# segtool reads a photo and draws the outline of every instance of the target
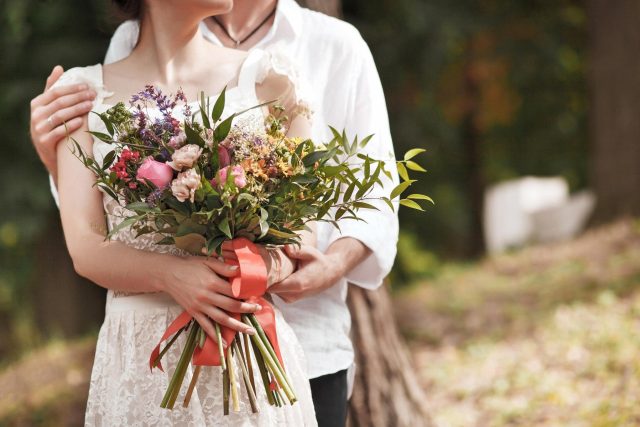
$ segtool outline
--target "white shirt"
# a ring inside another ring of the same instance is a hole
[[[313,136],[315,140],[327,142],[333,139],[328,124],[339,130],[345,129],[350,137],[357,135],[361,138],[370,134],[376,134],[362,152],[378,159],[394,159],[393,150],[384,96],[379,77],[370,51],[359,33],[352,25],[331,17],[301,7],[293,0],[279,0],[273,26],[268,33],[255,47],[267,50],[276,49],[287,54],[295,65],[299,76],[313,85],[301,83],[301,95],[313,110]],[[398,236],[398,217],[386,204],[376,202],[381,211],[361,210],[357,214],[367,223],[350,220],[339,220],[341,232],[328,223],[318,223],[318,249],[325,251],[333,242],[342,237],[353,237],[365,244],[372,252],[366,259],[332,287],[316,295],[288,305],[275,296],[274,301],[297,335],[307,356],[309,377],[314,378],[347,369],[353,365],[354,355],[350,334],[351,320],[346,301],[348,281],[367,289],[376,289],[390,270],[394,261]],[[129,55],[137,42],[139,29],[137,21],[126,21],[115,31],[106,55],[105,63],[115,62]],[[383,179],[384,188],[375,189],[375,196],[388,195],[398,181],[395,161],[387,162],[387,169],[392,172],[393,180]],[[203,24],[201,29],[205,37],[213,43],[222,44],[212,32]]]

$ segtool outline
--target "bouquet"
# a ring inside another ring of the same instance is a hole
[[[410,179],[407,169],[425,171],[412,159],[424,149],[412,149],[397,163],[402,182],[386,197],[371,197],[374,186],[381,185],[381,174],[392,178],[383,161],[358,152],[372,137],[349,140],[346,135],[332,128],[333,138],[327,145],[285,135],[287,115],[276,105],[261,127],[252,131],[233,124],[247,110],[222,118],[225,104],[225,90],[213,104],[201,94],[197,111],[192,111],[183,92],[168,97],[152,85],[131,98],[130,109],[121,102],[99,115],[107,132],[89,132],[95,137],[114,146],[100,164],[85,153],[75,140],[74,154],[96,175],[96,185],[126,208],[130,214],[109,232],[107,239],[128,226],[139,236],[152,233],[158,245],[173,245],[197,255],[220,254],[223,242],[230,241],[237,258],[240,273],[230,281],[235,298],[260,303],[262,311],[235,317],[258,331],[250,337],[216,324],[216,338],[209,337],[185,310],[169,327],[150,356],[150,368],[161,367],[161,359],[182,333],[187,334],[186,342],[161,404],[165,408],[173,409],[190,362],[196,367],[182,405],[187,406],[202,366],[221,366],[223,373],[224,413],[228,415],[230,403],[239,411],[239,390],[243,384],[253,411],[258,412],[256,394],[263,389],[271,405],[294,404],[296,397],[279,352],[273,309],[264,296],[266,289],[266,268],[255,244],[274,246],[300,243],[298,232],[307,229],[309,221],[328,221],[339,227],[340,218],[358,219],[359,209],[378,209],[372,201],[381,200],[394,210],[394,202],[415,180]],[[422,210],[418,200],[430,200],[426,195],[412,194],[398,201],[402,205]],[[263,387],[256,386],[253,371],[258,370]],[[160,114],[154,118],[149,113],[149,108],[156,108]],[[176,108],[182,108],[182,120],[175,117]],[[268,103],[253,108],[264,108]]]

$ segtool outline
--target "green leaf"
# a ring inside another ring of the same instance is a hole
[[[343,200],[344,202],[348,202],[350,200],[354,190],[356,186],[356,182],[354,180],[347,188],[343,196]]]
[[[225,104],[225,100],[226,86],[225,87],[220,94],[217,99],[215,103],[213,108],[211,117],[214,123],[218,121],[223,113]]]
[[[390,199],[394,199],[407,189],[415,180],[410,180],[399,184],[393,189],[390,195]]]
[[[218,229],[222,232],[230,239],[234,238],[233,237],[231,233],[230,227],[229,224],[229,220],[226,216],[217,225]]]
[[[167,236],[156,242],[155,243],[155,244],[160,245],[171,245],[175,244],[175,242],[174,238],[170,236]]]
[[[318,151],[315,151],[308,154],[302,159],[303,163],[306,167],[310,167],[315,164],[315,162],[320,160],[327,154],[327,150],[322,150]]]
[[[397,163],[398,174],[399,174],[401,178],[405,181],[409,181],[410,180],[406,167],[401,163]]]
[[[276,237],[280,238],[295,239],[299,239],[298,235],[294,233],[289,233],[277,230],[273,228],[269,228],[268,233],[266,234]]]
[[[424,172],[428,172],[424,168],[415,162],[410,160],[406,162],[406,167],[414,171]]]
[[[188,143],[198,145],[199,147],[203,147],[205,146],[205,142],[204,140],[197,131],[190,126],[189,125],[185,125],[185,135],[186,133]]]
[[[133,202],[125,206],[126,209],[136,212],[149,212],[154,210],[154,208],[150,206],[145,202]]]
[[[227,136],[230,131],[235,114],[233,114],[224,120],[215,128],[214,133],[214,139],[216,142],[220,142],[224,140]]]
[[[202,235],[206,233],[206,226],[201,224],[196,223],[191,220],[187,220],[180,223],[176,232],[176,237],[180,237],[185,236],[189,234],[195,234]]]
[[[113,124],[106,114],[102,113],[98,113],[93,111],[91,112],[95,114],[101,119],[110,135],[113,136],[114,134],[114,129]]]
[[[364,138],[360,143],[360,147],[363,148],[364,148],[374,135],[375,134],[371,134]]]
[[[424,209],[416,202],[412,200],[408,199],[402,199],[401,201],[400,199],[400,204],[407,207],[417,210],[422,211],[424,211]]]
[[[112,150],[104,156],[102,165],[102,169],[103,171],[110,167],[115,159],[116,155],[116,154],[115,150]]]
[[[430,202],[435,205],[435,203],[431,197],[421,194],[411,194],[407,196],[408,199],[421,200],[425,200]]]
[[[379,208],[369,203],[358,201],[357,201],[352,204],[355,208],[362,209],[368,209],[379,210]]]
[[[110,144],[114,142],[112,136],[109,135],[104,133],[91,131],[87,132],[102,141]]]
[[[417,155],[427,150],[420,148],[415,148],[407,151],[404,156],[404,160],[407,161],[411,159]]]
[[[206,244],[207,253],[209,256],[213,254],[213,252],[218,250],[221,246],[224,241],[228,239],[227,238],[226,236],[217,236],[213,238],[208,240]]]

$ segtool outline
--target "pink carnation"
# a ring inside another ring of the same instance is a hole
[[[173,177],[173,169],[165,163],[159,162],[155,160],[151,157],[147,157],[140,166],[137,172],[137,179],[143,182],[147,180],[153,183],[158,188],[163,188],[169,185]]]
[[[234,166],[227,166],[219,170],[216,176],[211,182],[213,186],[218,186],[222,187],[227,180],[228,172],[229,168],[231,168],[231,173],[234,179],[234,185],[239,188],[243,188],[247,185],[246,176],[243,168],[239,164]]]
[[[180,171],[185,168],[192,168],[200,156],[202,152],[202,148],[194,144],[188,144],[176,150],[172,155],[172,161],[167,163],[170,166],[175,170]]]
[[[176,179],[171,184],[171,190],[173,195],[181,202],[183,202],[188,199],[192,202],[194,201],[195,193],[196,190],[201,187],[201,177],[193,168],[186,171],[179,173]]]

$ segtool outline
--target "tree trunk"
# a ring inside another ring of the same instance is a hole
[[[591,141],[590,166],[590,178],[598,201],[595,217],[596,222],[608,221],[620,216],[640,214],[640,172],[640,57],[637,50],[640,45],[640,0],[628,0],[610,1],[604,0],[588,0],[587,7],[589,22],[590,50],[590,65],[589,74]]]
[[[426,398],[420,385],[407,348],[397,329],[389,292],[385,285],[376,291],[367,291],[354,285],[349,285],[348,302],[352,318],[352,338],[356,353],[355,357],[357,366],[353,394],[350,401],[348,425],[355,427],[419,427],[432,425],[426,407]],[[340,16],[341,4],[340,0],[297,0],[301,5],[334,16]]]
[[[376,291],[367,291],[352,284],[349,289],[348,302],[353,321],[352,326],[352,338],[356,353],[356,374],[353,394],[350,400],[349,425],[355,427],[417,427],[433,425],[428,413],[426,397],[420,385],[407,347],[399,333],[396,325],[389,292],[385,285]]]

